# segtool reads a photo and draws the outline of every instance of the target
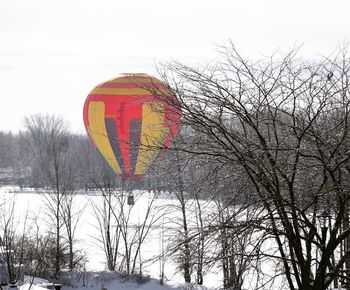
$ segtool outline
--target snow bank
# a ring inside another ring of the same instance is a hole
[[[44,288],[37,285],[32,284],[32,285],[29,283],[25,283],[24,285],[20,286],[20,290],[48,290],[48,288]]]
[[[189,289],[181,283],[176,286],[164,285],[160,285],[158,280],[151,279],[148,277],[144,277],[125,275],[121,273],[104,271],[101,272],[89,272],[84,273],[73,272],[71,273],[67,272],[62,274],[62,283],[68,282],[70,286],[63,285],[61,290],[99,290],[103,289],[108,290],[160,290],[172,290]],[[20,290],[45,290],[52,289],[53,283],[51,283],[47,280],[39,278],[34,278],[29,276],[25,276],[24,283],[20,288]]]

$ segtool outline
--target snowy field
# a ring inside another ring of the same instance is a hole
[[[87,256],[86,271],[101,271],[106,270],[105,258],[102,246],[98,240],[100,236],[98,225],[93,209],[92,204],[98,204],[103,202],[101,196],[92,193],[86,194],[83,193],[76,196],[75,204],[84,210],[79,222],[76,235],[77,241],[77,246],[85,251]],[[148,275],[154,279],[159,279],[160,275],[160,262],[157,258],[162,252],[162,245],[166,248],[168,239],[176,234],[176,223],[169,221],[173,221],[181,214],[175,210],[176,201],[170,199],[158,197],[155,201],[154,208],[159,210],[167,208],[166,213],[153,227],[142,245],[141,254],[143,260],[146,261],[143,267],[143,274]],[[2,205],[15,202],[15,213],[16,219],[19,224],[23,223],[25,216],[28,216],[27,224],[30,225],[35,219],[43,233],[48,230],[47,219],[47,211],[45,208],[45,201],[42,195],[29,190],[22,190],[12,187],[0,187],[0,199]],[[135,204],[131,210],[130,228],[137,226],[143,219],[150,198],[149,194],[140,194],[135,191]],[[176,267],[174,261],[166,258],[165,263],[164,271],[166,279],[167,287],[183,288],[183,278],[180,271]],[[214,272],[204,277],[204,281],[205,285],[208,289],[217,287],[221,285],[222,276],[221,272],[216,273]],[[138,289],[157,289],[158,282],[152,281],[143,285],[136,284]],[[122,285],[114,285],[111,289],[132,289],[128,283],[122,283]],[[112,283],[121,283],[116,281]],[[101,285],[97,289],[101,289]]]

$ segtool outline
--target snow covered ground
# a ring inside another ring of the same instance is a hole
[[[167,286],[160,286],[157,280],[160,276],[160,266],[159,261],[154,258],[161,254],[161,243],[166,243],[168,238],[175,234],[174,229],[174,223],[168,226],[156,226],[150,233],[142,246],[142,259],[149,261],[143,265],[143,274],[151,276],[151,281],[147,283],[143,284],[136,283],[132,281],[125,281],[118,279],[109,281],[105,286],[109,289],[137,289],[141,290],[156,289],[182,289],[186,286],[182,283],[183,277],[172,260],[165,260],[165,274]],[[77,230],[77,238],[78,242],[77,246],[81,248],[86,252],[88,260],[86,266],[86,271],[102,271],[106,270],[104,254],[100,243],[96,240],[100,236],[96,221],[91,204],[92,201],[96,203],[100,202],[101,196],[90,194],[80,194],[76,196],[76,204],[80,207],[85,208],[80,220]],[[47,212],[44,207],[45,203],[42,195],[28,190],[22,190],[12,187],[0,187],[0,204],[15,202],[15,215],[19,222],[23,222],[25,216],[28,215],[29,219],[36,218],[42,232],[47,231]],[[136,195],[136,201],[132,211],[130,226],[137,225],[142,219],[147,206],[149,197],[147,194],[140,197]],[[202,289],[207,289],[220,286],[221,282],[221,273],[212,273],[207,275],[204,280],[207,288],[203,287]],[[156,204],[159,208],[170,203],[176,203],[175,201],[165,198],[157,198]],[[102,282],[98,283],[90,284],[91,290],[101,289]],[[172,220],[178,214],[170,211],[164,219]],[[20,289],[28,289],[28,283]],[[80,285],[75,285],[75,289],[79,289]],[[40,290],[37,285],[33,290]],[[66,286],[64,289],[71,289]]]
[[[187,286],[179,284],[171,286],[169,285],[160,285],[158,281],[153,279],[146,281],[141,282],[134,278],[127,278],[117,273],[113,273],[109,272],[103,274],[95,272],[83,282],[80,278],[80,281],[75,281],[74,286],[63,286],[61,290],[103,290],[101,289],[110,290],[131,290],[135,289],[140,290],[178,290],[183,289]],[[24,284],[20,286],[20,290],[45,290],[54,288],[54,285],[48,281],[43,279],[32,279],[32,277],[25,277],[27,278]],[[204,287],[199,288],[194,286],[193,290],[208,289]]]
[[[132,289],[139,290],[180,290],[185,289],[185,285],[173,286],[165,285],[161,286],[157,281],[152,281],[141,284],[134,282],[125,282],[121,280],[117,279],[105,285],[105,290],[134,290]],[[20,286],[20,290],[47,290],[48,288],[35,284],[31,285],[30,283],[25,283],[24,285]],[[68,287],[64,286],[61,290],[85,290],[88,288],[83,286],[77,287]],[[92,286],[88,287],[89,290],[102,290],[101,285]],[[194,290],[200,288],[196,287],[190,288]],[[208,289],[204,287],[201,287],[201,289]]]
[[[77,242],[76,247],[86,252],[87,261],[85,268],[88,274],[95,273],[91,281],[84,284],[92,290],[101,290],[102,285],[110,289],[137,289],[141,290],[156,289],[188,289],[189,285],[184,285],[182,272],[178,269],[174,260],[168,257],[163,260],[164,266],[164,279],[166,286],[159,286],[159,280],[161,273],[161,262],[159,257],[162,253],[162,249],[166,248],[174,237],[178,236],[179,219],[181,215],[178,202],[166,196],[157,196],[154,206],[155,210],[165,214],[152,227],[141,247],[142,265],[142,274],[150,277],[150,282],[142,284],[136,283],[135,281],[116,278],[105,281],[103,277],[108,273],[106,266],[106,260],[102,245],[98,240],[101,236],[92,204],[101,205],[103,200],[100,194],[92,192],[83,192],[75,197],[76,209],[85,208],[78,224],[76,236]],[[23,224],[24,218],[28,215],[27,228],[32,223],[39,227],[41,232],[45,233],[49,230],[47,222],[48,218],[44,195],[28,189],[22,190],[12,187],[0,187],[0,205],[15,203],[15,215],[19,224]],[[130,231],[142,222],[151,194],[135,191],[135,204],[131,209],[131,215],[129,226]],[[204,286],[190,289],[220,289],[222,285],[222,270],[213,266],[204,276]],[[256,277],[253,268],[252,272],[247,271],[243,277],[243,289],[252,290],[256,289],[257,284],[264,285],[263,276]],[[274,277],[273,265],[265,261],[261,270],[266,274],[265,279],[274,279],[273,288],[277,285],[279,289],[285,289],[282,277]],[[213,203],[203,202],[200,208],[210,214],[215,209]],[[266,240],[262,246],[265,251],[275,251],[271,241]],[[196,221],[196,217],[189,212],[188,228],[194,227]],[[72,288],[65,286],[63,290],[79,289],[84,288],[81,283],[75,283]],[[194,206],[195,201],[188,201],[189,207]],[[23,285],[23,290],[27,289],[28,285]],[[260,289],[270,289],[268,285]],[[72,281],[77,280],[73,277]]]

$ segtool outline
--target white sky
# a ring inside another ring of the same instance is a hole
[[[300,55],[311,56],[327,55],[340,45],[350,39],[350,0],[344,0],[202,0],[19,0],[0,0],[0,130],[9,130],[16,131],[22,129],[24,116],[36,113],[52,113],[62,115],[71,125],[72,131],[83,132],[82,109],[86,96],[94,86],[123,72],[145,72],[156,76],[155,63],[159,61],[175,59],[192,64],[215,58],[216,44],[222,44],[230,39],[244,55],[270,54],[278,48],[286,51],[296,45],[304,44]]]

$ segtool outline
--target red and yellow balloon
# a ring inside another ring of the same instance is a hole
[[[145,174],[150,166],[166,148],[170,145],[172,140],[179,130],[179,122],[181,113],[177,105],[177,99],[164,82],[146,74],[125,74],[99,85],[92,90],[85,101],[83,113],[85,126],[91,141],[104,157],[114,171],[123,178],[140,178]]]

